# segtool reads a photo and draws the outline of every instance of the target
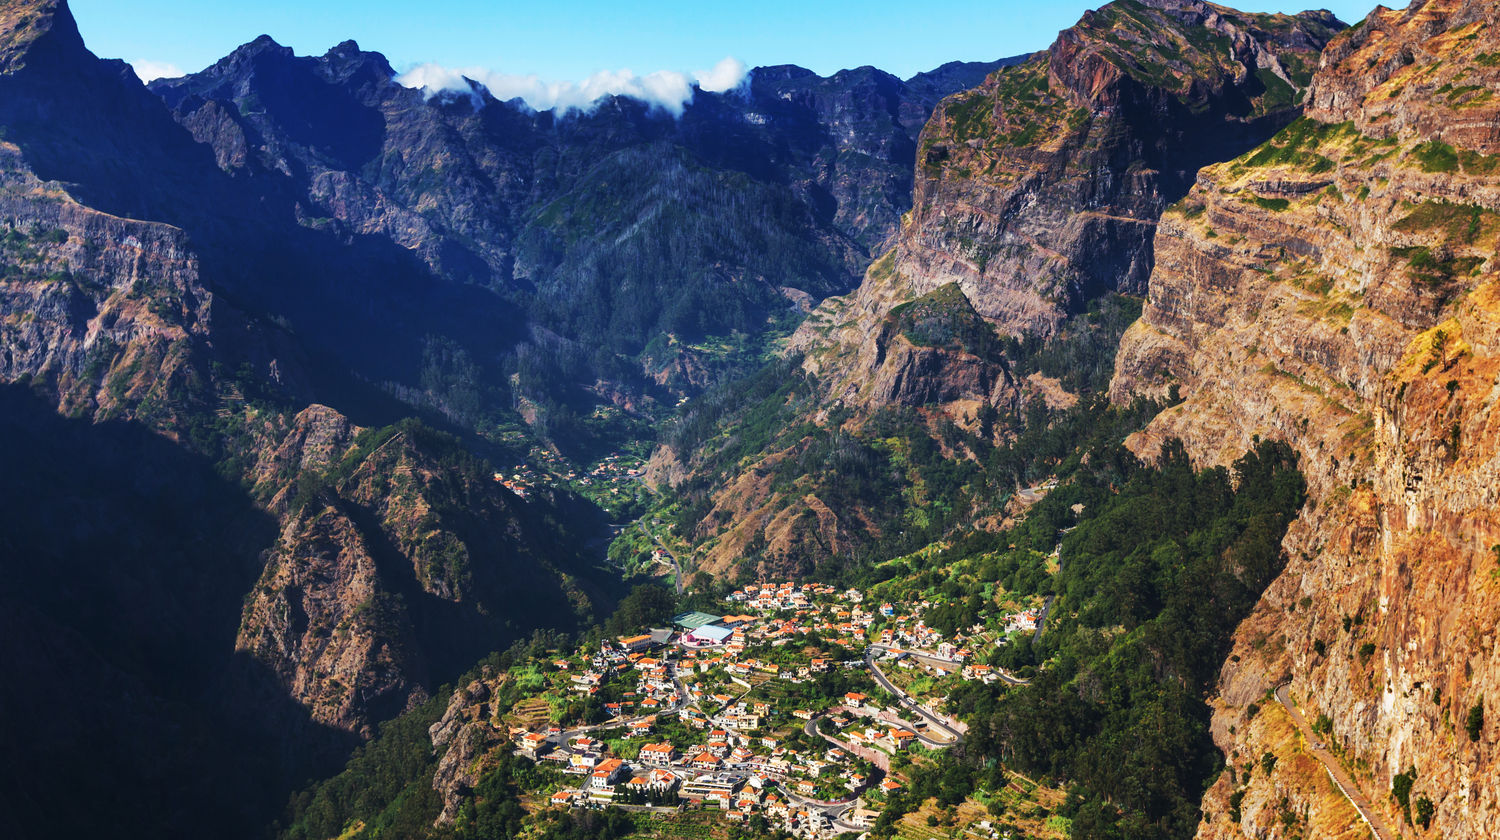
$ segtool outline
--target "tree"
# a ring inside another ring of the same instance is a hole
[[[1465,729],[1472,743],[1478,741],[1483,727],[1484,719],[1483,698],[1470,708],[1465,720]]]
[[[1426,796],[1420,796],[1415,804],[1417,822],[1425,830],[1429,827],[1435,812],[1435,807],[1433,802]]]

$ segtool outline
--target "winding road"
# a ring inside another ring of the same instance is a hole
[[[677,557],[657,535],[657,534],[641,521],[641,527],[652,540],[671,561],[674,572],[676,595],[681,596],[684,591],[684,582],[680,563]]]
[[[1363,795],[1357,785],[1310,727],[1298,708],[1292,703],[1288,690],[1290,684],[1283,684],[1275,690],[1275,698],[1287,711],[1294,724],[1308,742],[1309,752],[1322,763],[1337,787],[1354,806],[1360,816],[1379,840],[1395,840],[1396,836],[1386,824],[1384,820]]]
[[[878,684],[897,698],[900,704],[913,711],[927,721],[929,727],[940,730],[948,735],[950,740],[939,741],[917,732],[916,737],[926,746],[937,748],[945,748],[961,743],[963,734],[951,727],[946,720],[927,710],[891,682],[875,663],[876,651],[888,651],[893,649],[882,645],[872,645],[866,648],[864,659],[866,667]]]

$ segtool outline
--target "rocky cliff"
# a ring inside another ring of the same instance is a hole
[[[263,35],[200,73],[151,86],[234,180],[277,197],[303,226],[331,236],[393,243],[419,256],[434,288],[458,284],[484,306],[465,319],[472,329],[432,323],[426,330],[453,337],[470,355],[482,380],[499,390],[518,389],[546,415],[561,404],[611,403],[630,412],[647,412],[655,400],[691,393],[735,371],[742,361],[713,347],[737,331],[754,340],[831,294],[845,292],[894,235],[910,200],[916,136],[937,101],[1005,62],[949,65],[906,82],[867,66],[825,77],[791,66],[755,68],[742,88],[722,95],[698,91],[679,117],[622,96],[583,111],[534,113],[519,102],[500,103],[478,84],[467,95],[403,88],[383,56],[346,41],[319,57],[300,57]],[[416,388],[409,370],[382,373]]]
[[[891,251],[873,263],[857,291],[825,301],[800,325],[789,344],[809,382],[801,413],[781,411],[791,429],[803,420],[830,432],[836,422],[852,433],[871,415],[890,409],[918,413],[932,438],[944,440],[945,453],[972,463],[978,460],[969,445],[958,445],[949,425],[987,441],[1005,439],[1033,398],[1061,407],[1078,399],[1050,376],[1020,369],[1049,336],[1066,345],[1095,322],[1077,318],[1091,307],[1120,307],[1106,296],[1144,292],[1156,222],[1165,207],[1186,192],[1200,166],[1238,154],[1271,136],[1297,115],[1320,50],[1343,25],[1325,11],[1292,16],[1243,13],[1209,3],[1122,0],[1085,15],[1047,50],[992,73],[977,87],[948,97],[937,107],[918,140],[914,204]],[[801,459],[806,442],[786,435],[760,457],[730,468],[699,452],[712,478],[715,504],[691,538],[708,542],[708,568],[727,570],[746,549],[785,554],[802,551],[846,553],[879,530],[880,514],[828,503],[828,487],[799,485],[795,494],[771,479],[782,461]],[[1036,338],[1029,351],[1005,337]],[[922,334],[941,324],[940,336]]]
[[[1245,764],[1291,748],[1286,722],[1250,722],[1282,682],[1382,817],[1406,837],[1488,838],[1500,831],[1496,786],[1497,598],[1496,444],[1493,409],[1500,299],[1493,262],[1500,230],[1500,157],[1495,157],[1500,55],[1494,5],[1464,0],[1416,0],[1404,11],[1379,10],[1327,48],[1309,92],[1307,116],[1249,155],[1201,171],[1193,190],[1161,221],[1144,315],[1122,343],[1112,392],[1116,398],[1177,388],[1187,401],[1161,415],[1132,445],[1143,454],[1175,435],[1204,463],[1220,463],[1258,436],[1286,440],[1299,450],[1313,501],[1286,537],[1289,564],[1242,627],[1220,677],[1214,720],[1216,739],[1234,767],[1209,791],[1200,837],[1289,837],[1315,823],[1329,834],[1354,828],[1354,814],[1307,757],[1251,774]]]
[[[1151,245],[1157,219],[1164,207],[1185,192],[1199,166],[1234,155],[1265,139],[1297,114],[1319,50],[1342,25],[1325,12],[1295,16],[1246,14],[1208,3],[1120,1],[1086,14],[1079,24],[1061,33],[1050,49],[992,74],[982,85],[943,101],[920,136],[914,206],[890,264],[878,264],[855,294],[828,302],[804,324],[792,343],[809,357],[809,369],[832,381],[833,394],[852,397],[873,372],[860,350],[879,344],[878,325],[891,306],[953,283],[1002,334],[1057,332],[1065,319],[1108,291],[1141,295],[1152,262]]]
[[[581,546],[598,522],[559,499],[522,501],[499,486],[459,440],[412,421],[365,430],[319,398],[376,418],[389,415],[358,374],[327,363],[326,344],[253,305],[288,277],[262,284],[259,299],[242,293],[264,263],[255,255],[228,267],[229,230],[238,229],[249,254],[285,225],[273,202],[262,217],[240,217],[253,190],[235,183],[122,63],[100,61],[86,50],[64,2],[0,2],[0,379],[4,392],[6,501],[0,552],[7,630],[3,706],[31,722],[4,739],[7,766],[27,768],[25,784],[8,785],[5,825],[14,836],[97,833],[105,826],[159,836],[201,829],[206,813],[229,814],[239,827],[259,826],[289,788],[343,755],[353,742],[483,655],[540,626],[574,628],[612,595],[594,583]],[[333,254],[325,240],[310,258],[288,232],[285,262],[301,271]],[[77,795],[98,797],[99,808],[76,809]],[[345,254],[359,266],[369,254],[353,247]],[[69,811],[60,824],[36,822]],[[69,731],[83,717],[99,723]]]
[[[1153,225],[1162,208],[1185,192],[1198,168],[1256,144],[1295,116],[1320,49],[1343,25],[1325,11],[1292,16],[1250,14],[1203,2],[1119,0],[1087,14],[1048,49],[1020,65],[991,75],[982,86],[947,99],[925,127],[920,143],[913,216],[902,235],[896,268],[922,291],[957,281],[980,313],[1007,331],[1053,332],[1062,319],[1105,291],[1143,293],[1150,266]]]

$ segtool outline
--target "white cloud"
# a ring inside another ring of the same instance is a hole
[[[135,73],[144,84],[159,78],[176,78],[185,75],[181,69],[172,63],[148,60],[137,60],[130,63]]]
[[[703,91],[720,93],[734,90],[745,84],[749,77],[748,68],[745,63],[734,57],[726,57],[717,63],[712,69],[705,71],[696,71],[695,75],[699,86]]]
[[[600,100],[609,96],[626,96],[654,105],[678,117],[693,97],[695,81],[704,91],[721,92],[737,89],[748,78],[745,63],[733,58],[724,58],[710,70],[689,74],[671,71],[660,71],[640,76],[628,70],[601,71],[580,82],[548,82],[535,75],[508,75],[480,68],[454,69],[431,63],[419,65],[397,76],[396,81],[404,86],[425,90],[429,97],[445,91],[468,95],[475,95],[467,79],[481,84],[501,102],[519,98],[536,110],[589,110]]]

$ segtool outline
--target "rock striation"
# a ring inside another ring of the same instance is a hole
[[[1017,358],[1003,350],[1007,336],[1057,337],[1082,312],[1108,294],[1142,295],[1152,261],[1153,234],[1162,209],[1186,193],[1200,167],[1250,149],[1298,116],[1319,51],[1344,25],[1325,11],[1285,15],[1250,14],[1203,2],[1119,0],[1085,16],[1045,50],[992,73],[977,87],[945,98],[918,137],[913,205],[891,250],[871,265],[858,289],[816,307],[788,342],[812,388],[800,420],[855,426],[885,408],[917,410],[938,437],[947,422],[973,433],[993,434],[985,416],[1016,416],[1035,397],[1056,405],[1078,399],[1045,379],[1016,375]],[[799,543],[844,554],[871,532],[873,516],[830,507],[819,492],[776,490],[768,473],[803,450],[799,441],[779,441],[775,449],[714,479],[714,505],[695,537],[705,539],[722,526],[726,531],[708,552],[711,571],[729,570],[746,547],[765,545],[774,553],[796,552]],[[910,318],[916,311],[940,311],[948,333],[940,340],[922,339]]]
[[[1380,9],[1328,46],[1309,91],[1307,115],[1265,145],[1233,161],[1207,168],[1159,226],[1145,312],[1121,345],[1112,393],[1117,400],[1177,388],[1186,401],[1160,415],[1131,445],[1149,454],[1167,437],[1179,437],[1202,463],[1222,463],[1258,436],[1286,440],[1300,452],[1312,499],[1284,542],[1290,563],[1240,630],[1219,682],[1213,730],[1231,765],[1242,765],[1275,748],[1274,732],[1249,721],[1283,682],[1308,720],[1322,719],[1324,738],[1389,824],[1408,837],[1486,838],[1500,832],[1494,703],[1500,683],[1495,632],[1500,589],[1493,396],[1500,365],[1500,290],[1493,258],[1500,240],[1500,157],[1494,156],[1500,53],[1494,5],[1464,0],[1418,0],[1402,11]],[[1285,836],[1299,820],[1326,820],[1342,801],[1288,770],[1222,777],[1207,796],[1199,837]],[[1398,777],[1414,778],[1405,807],[1390,794]],[[1422,824],[1420,800],[1431,805],[1430,824]]]

